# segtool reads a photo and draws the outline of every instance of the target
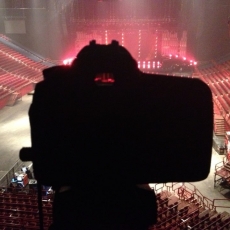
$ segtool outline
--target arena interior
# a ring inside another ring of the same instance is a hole
[[[211,89],[214,103],[214,120],[212,161],[209,176],[203,181],[191,183],[183,182],[174,182],[163,184],[150,184],[151,189],[154,189],[157,195],[158,211],[157,223],[149,229],[185,230],[189,229],[198,230],[210,229],[217,230],[230,230],[230,162],[228,157],[230,146],[229,142],[230,122],[230,0],[131,0],[64,0],[0,0],[0,66],[0,229],[4,230],[22,229],[26,230],[39,229],[39,220],[36,189],[36,181],[33,177],[32,162],[20,162],[19,157],[19,151],[22,147],[31,146],[28,112],[33,96],[35,85],[43,80],[42,69],[59,64],[68,65],[80,50],[92,40],[96,40],[100,44],[108,44],[113,40],[118,40],[119,44],[127,48],[138,63],[138,68],[144,72],[191,78],[198,78],[205,82]],[[52,221],[52,205],[53,197],[52,188],[44,188],[43,199],[44,229],[48,229]],[[25,165],[26,172],[21,171]]]

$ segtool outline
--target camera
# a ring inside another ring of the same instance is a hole
[[[115,41],[108,45],[101,45],[92,40],[89,45],[84,47],[78,54],[71,66],[56,66],[43,70],[44,81],[37,83],[29,112],[32,146],[31,148],[23,148],[20,152],[20,158],[24,161],[32,159],[35,177],[42,185],[52,185],[57,191],[64,186],[68,186],[81,189],[99,191],[108,190],[112,194],[120,194],[121,200],[125,202],[122,193],[113,193],[113,191],[132,191],[140,191],[136,188],[132,189],[137,184],[191,181],[205,180],[209,172],[211,157],[213,122],[213,108],[212,95],[208,86],[198,79],[166,76],[144,73],[139,70],[136,62],[127,50]],[[151,201],[153,208],[145,212],[151,214],[154,222],[156,218],[156,205]],[[155,200],[154,192],[150,191],[152,195],[150,199]],[[132,193],[126,192],[126,199]],[[105,198],[110,196],[102,192]]]

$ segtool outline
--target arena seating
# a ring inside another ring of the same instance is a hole
[[[0,43],[0,54],[1,68],[6,71],[16,75],[25,77],[26,78],[30,79],[35,82],[37,81],[35,80],[42,80],[41,75],[41,69],[46,67],[38,63],[36,65],[36,63],[22,55],[18,53],[17,53],[9,48],[4,44]]]
[[[205,197],[197,190],[195,186],[189,183],[168,183],[166,184],[157,184],[151,185],[156,193],[158,208],[157,224],[149,228],[152,230],[186,230],[190,229],[197,230],[213,229],[218,230],[230,230],[230,214],[227,212],[218,213],[215,205],[215,200],[212,201]],[[39,225],[37,201],[37,196],[34,190],[27,190],[7,188],[0,188],[0,229],[21,229],[26,230],[39,229]],[[44,224],[46,230],[52,222],[52,207],[53,195],[43,196],[43,204]]]
[[[157,194],[158,211],[158,215],[157,224],[149,229],[154,230],[187,230],[191,229],[196,230],[220,229],[225,230],[230,229],[230,214],[227,212],[218,213],[216,210],[217,206],[215,206],[215,200],[212,201],[205,197],[197,190],[195,186],[189,183],[173,183],[169,184],[163,184],[159,189],[159,184],[154,185],[154,188]]]
[[[193,76],[197,76],[202,80],[208,84],[212,92],[213,96],[213,100],[215,104],[218,108],[220,112],[219,116],[220,115],[221,115],[225,121],[225,125],[223,126],[227,127],[221,133],[219,132],[215,134],[218,135],[225,135],[225,130],[229,130],[230,124],[230,70],[230,61],[226,61],[222,63],[217,63],[219,62],[212,61],[210,65],[207,66],[209,67],[203,68],[201,67],[196,69]]]
[[[0,188],[0,229],[11,229],[9,230],[18,229],[25,230],[40,229],[39,224],[39,217],[37,201],[37,195],[35,191],[30,189],[18,189],[9,187],[11,188]],[[43,206],[44,224],[44,229],[48,229],[48,228],[52,222],[52,208],[53,196],[51,193],[50,195],[44,196],[42,202]]]
[[[0,43],[0,60],[1,64],[0,69],[0,109],[7,105],[14,105],[19,98],[28,93],[34,90],[35,84],[43,79],[42,74],[42,69],[47,68],[43,63],[36,62],[14,50],[12,48],[1,42]],[[3,39],[7,39],[6,37]]]

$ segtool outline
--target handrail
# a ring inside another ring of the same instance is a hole
[[[224,162],[222,160],[220,163],[219,161],[216,165],[215,163],[215,170],[221,167],[222,167]],[[220,166],[219,167],[219,165],[220,165]]]
[[[216,211],[216,208],[220,207],[223,208],[230,208],[230,204],[225,206],[217,204],[218,201],[230,201],[229,199],[214,199],[212,200],[202,194],[196,187],[196,186],[188,182],[184,182],[182,183],[176,182],[178,183],[172,183],[171,187],[173,192],[175,192],[175,194],[178,194],[180,198],[185,199],[187,199],[193,197],[203,206],[208,209]],[[169,187],[169,183],[167,183],[166,186]],[[188,197],[189,196],[191,197]]]
[[[215,171],[217,171],[217,169],[223,168],[225,164],[229,161],[225,155],[223,159],[221,162],[220,162],[216,164],[215,165]],[[220,164],[221,166],[219,166]],[[223,165],[221,165],[221,164],[222,164]]]
[[[203,197],[203,205],[209,209],[209,210],[213,210],[216,211],[216,206],[215,208],[213,200],[210,199],[206,197]]]
[[[182,183],[176,183],[172,184],[172,188],[173,192],[174,192],[182,199],[187,199],[193,197],[194,191],[194,187],[193,190],[185,186],[185,182]],[[192,183],[191,185],[193,186]],[[179,184],[179,188],[178,186]]]

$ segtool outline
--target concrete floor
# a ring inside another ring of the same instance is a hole
[[[19,151],[22,147],[31,146],[30,135],[30,130],[28,114],[28,110],[32,100],[32,96],[25,96],[12,107],[7,106],[0,110],[0,180],[19,160]]]
[[[30,129],[28,116],[28,112],[32,99],[32,95],[25,95],[17,104],[12,107],[6,107],[0,110],[0,180],[14,165],[19,159],[19,150],[23,147],[27,147],[31,146],[30,135]],[[212,200],[215,199],[219,199],[230,198],[230,189],[226,189],[220,192],[220,187],[214,188],[214,178],[215,164],[223,160],[223,155],[219,155],[213,148],[212,156],[212,160],[210,172],[209,176],[204,181],[198,182],[193,183],[200,192],[206,197]],[[230,200],[228,201],[217,201],[215,205],[224,206],[228,206],[229,208],[218,208],[217,211],[226,211],[230,212],[230,204]]]

